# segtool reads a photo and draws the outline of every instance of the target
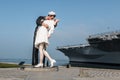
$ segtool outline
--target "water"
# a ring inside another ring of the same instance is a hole
[[[32,63],[32,59],[0,59],[0,62],[12,63],[16,63],[17,64],[21,62],[21,61],[25,61],[25,64],[31,64]],[[64,60],[56,59],[56,64],[54,65],[58,66],[65,65],[69,63],[69,61],[68,60]]]

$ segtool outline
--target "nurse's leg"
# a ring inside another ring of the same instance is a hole
[[[46,50],[46,47],[44,43],[43,53],[51,62],[52,60],[52,59]]]
[[[38,64],[34,67],[43,67],[43,57],[44,55],[43,50],[44,44],[42,43],[40,43],[39,48],[40,56],[40,60],[39,64]]]
[[[49,59],[50,63],[50,67],[53,67],[55,62],[57,62],[53,59],[52,59],[46,50],[45,46],[43,49],[43,51],[45,56]]]
[[[44,54],[43,50],[44,46],[44,43],[41,43],[39,46],[40,58],[40,64],[43,64],[43,60]]]

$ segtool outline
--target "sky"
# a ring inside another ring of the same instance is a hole
[[[8,58],[17,59],[15,58],[26,59],[31,59],[32,55],[32,48],[33,36],[36,25],[35,20],[36,22],[37,17],[42,16],[47,16],[49,11],[55,11],[57,16],[56,16],[60,21],[54,33],[49,41],[50,43],[47,50],[51,56],[52,57],[56,59],[68,59],[64,54],[56,50],[57,46],[77,45],[87,43],[87,39],[89,35],[112,31],[120,30],[120,0],[0,0],[0,59],[3,58],[7,59]]]

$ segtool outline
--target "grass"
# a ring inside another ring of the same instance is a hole
[[[0,68],[16,68],[20,66],[17,64],[5,63],[0,63]]]

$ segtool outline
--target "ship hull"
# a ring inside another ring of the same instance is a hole
[[[114,64],[120,64],[120,52],[119,51],[113,52],[109,52],[105,51],[95,48],[94,48],[90,46],[85,46],[87,47],[75,47],[63,48],[59,48],[57,49],[64,53],[67,57],[69,57],[70,64],[74,63],[78,63],[76,64],[81,63],[99,63]]]

